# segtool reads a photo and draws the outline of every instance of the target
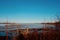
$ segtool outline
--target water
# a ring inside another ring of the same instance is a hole
[[[18,29],[22,29],[31,28],[44,28],[44,24],[37,23],[33,24],[31,23],[29,24],[20,24],[22,25],[18,26]],[[6,36],[6,28],[4,24],[0,24],[0,36]],[[16,32],[10,32],[10,30],[16,30],[17,28],[17,26],[16,25],[12,26],[9,26],[8,24],[8,29],[9,35],[8,33],[9,36],[16,35]],[[47,27],[54,27],[54,25],[47,25]]]

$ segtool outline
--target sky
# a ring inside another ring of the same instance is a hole
[[[52,22],[56,21],[55,15],[60,15],[60,0],[0,0],[0,22],[6,22],[8,19],[8,22],[12,22],[23,23],[35,23],[40,22],[38,23],[43,22]]]

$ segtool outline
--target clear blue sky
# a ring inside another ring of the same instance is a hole
[[[59,12],[60,14],[60,0],[0,0],[0,22],[5,22],[8,16],[8,21],[11,22],[48,22],[55,21],[55,14],[58,13],[56,14],[60,15]]]

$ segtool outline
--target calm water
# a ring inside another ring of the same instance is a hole
[[[38,23],[36,24],[21,24],[21,26],[18,26],[18,29],[22,29],[31,28],[44,28],[45,26],[44,24],[40,24]],[[6,31],[5,33],[6,29],[5,25],[1,24],[0,25],[0,36],[6,36]],[[8,33],[9,36],[14,35],[16,35],[16,31],[15,34],[13,31],[13,33],[9,31],[10,30],[16,30],[17,28],[17,26],[13,25],[15,26],[8,26],[8,28],[9,35]],[[46,25],[46,28],[47,27],[54,27],[54,25]]]

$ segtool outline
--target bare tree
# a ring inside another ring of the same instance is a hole
[[[60,16],[58,15],[56,15],[56,17],[58,21],[59,23],[60,21]]]

